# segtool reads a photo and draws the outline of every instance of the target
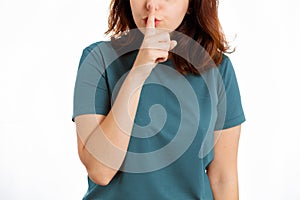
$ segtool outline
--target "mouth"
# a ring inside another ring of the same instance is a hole
[[[162,20],[155,18],[155,28],[158,24],[159,25]],[[147,23],[148,17],[144,17],[146,18],[143,18],[144,25],[148,24]]]

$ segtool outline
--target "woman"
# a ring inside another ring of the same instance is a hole
[[[233,200],[238,198],[237,154],[241,123],[245,121],[238,86],[233,67],[228,57],[224,55],[228,50],[228,45],[222,32],[217,15],[217,1],[211,0],[112,0],[109,21],[109,29],[106,33],[112,33],[111,41],[92,44],[84,50],[78,69],[74,95],[74,111],[72,120],[76,123],[79,156],[87,171],[89,187],[84,199],[170,199]]]

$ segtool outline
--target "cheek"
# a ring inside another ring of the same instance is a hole
[[[141,5],[140,5],[136,3],[135,4],[131,4],[131,14],[132,12],[133,19],[135,23],[138,27],[141,26],[141,22],[142,23],[140,19],[141,19],[142,13],[141,14],[142,9]]]
[[[182,12],[178,11],[180,12],[170,12],[172,13],[172,17],[170,19],[172,24],[176,25],[180,25],[184,17],[186,12],[180,11]]]
[[[139,25],[137,24],[138,22],[138,13],[137,13],[133,11],[132,12],[133,19],[136,25]]]

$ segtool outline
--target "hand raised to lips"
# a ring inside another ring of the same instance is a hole
[[[144,65],[152,66],[149,68],[153,69],[156,65],[157,63],[164,62],[168,59],[169,53],[170,50],[174,48],[177,44],[177,42],[173,40],[170,39],[170,35],[168,31],[169,30],[159,29],[155,28],[155,16],[154,11],[151,11],[148,16],[148,17],[143,20],[146,20],[146,25],[145,29],[140,30],[144,33],[144,38],[140,49],[135,61],[133,68],[140,66],[146,66]]]

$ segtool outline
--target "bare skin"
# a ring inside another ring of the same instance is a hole
[[[239,125],[234,127],[215,132],[216,143],[214,147],[214,159],[208,167],[207,172],[210,182],[213,194],[215,200],[239,200],[238,175],[237,165],[238,147],[241,129],[241,125]]]
[[[107,116],[101,115],[80,115],[75,118],[76,128],[78,139],[78,151],[81,161],[85,166],[89,176],[94,182],[100,185],[107,185],[112,179],[120,168],[126,154],[136,112],[138,103],[140,98],[141,89],[144,82],[158,62],[162,62],[166,61],[170,50],[176,46],[176,42],[170,40],[170,36],[168,32],[156,32],[155,27],[155,19],[154,10],[150,10],[146,25],[145,38],[133,66],[120,89],[119,93],[111,110]]]
[[[169,51],[176,46],[176,41],[171,41],[168,31],[156,31],[156,25],[166,25],[163,20],[156,22],[160,20],[162,15],[159,9],[163,9],[166,3],[158,4],[160,1],[149,0],[147,3],[147,9],[145,36],[142,46],[133,65],[120,90],[113,106],[107,116],[94,114],[77,116],[75,120],[78,139],[78,151],[80,159],[85,166],[89,176],[95,183],[104,186],[108,184],[119,170],[124,160],[128,146],[136,112],[140,97],[142,86],[154,67],[160,62],[164,62],[168,59]],[[238,200],[238,185],[237,160],[238,144],[240,135],[241,125],[214,133],[218,139],[214,148],[214,159],[207,169],[207,173],[212,187],[213,195],[215,200]],[[131,0],[131,2],[139,3],[143,0]],[[155,15],[160,12],[160,17]]]

